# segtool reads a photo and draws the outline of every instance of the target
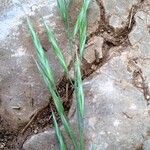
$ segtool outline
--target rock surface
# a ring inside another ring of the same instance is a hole
[[[106,14],[109,19],[109,24],[115,28],[119,28],[124,26],[126,23],[131,9],[133,5],[137,4],[137,3],[141,1],[137,0],[126,0],[128,1],[120,0],[111,0],[113,1],[106,0],[102,0],[104,5],[104,7]]]
[[[92,149],[101,150],[135,150],[142,149],[147,150],[149,149],[150,127],[150,107],[149,103],[150,97],[150,71],[149,47],[150,35],[148,27],[149,25],[149,18],[148,12],[150,9],[148,6],[149,2],[147,1],[143,6],[142,11],[140,10],[136,13],[135,18],[136,24],[133,29],[129,35],[129,39],[131,43],[131,46],[123,47],[114,47],[109,50],[109,59],[98,69],[91,76],[84,80],[85,104],[85,127],[86,149],[88,150]],[[76,126],[76,112],[74,116],[73,114],[75,106],[75,100],[71,108],[69,116],[72,116],[71,121],[72,126]],[[25,150],[30,150],[34,147],[36,142],[29,138],[24,145]],[[117,1],[117,9],[122,3],[122,1]],[[41,134],[37,134],[32,137],[39,136],[42,140]],[[132,1],[129,6],[132,6],[135,1]],[[50,130],[49,132],[50,136],[54,136]],[[110,6],[113,7],[109,3],[105,3]]]
[[[146,140],[143,145],[143,149],[145,150],[149,150],[150,148],[150,140]]]
[[[44,107],[48,104],[49,97],[49,93],[46,88],[36,67],[34,59],[36,59],[35,51],[28,30],[26,21],[26,17],[25,13],[32,18],[32,22],[33,21],[42,43],[44,48],[49,58],[51,66],[52,66],[55,74],[56,80],[59,80],[63,75],[62,71],[54,54],[45,34],[41,23],[40,16],[42,16],[49,24],[53,28],[60,45],[62,49],[68,65],[71,60],[71,58],[67,51],[68,51],[67,42],[64,26],[59,16],[57,9],[57,1],[53,0],[48,1],[46,0],[37,0],[39,1],[31,0],[22,1],[14,0],[4,0],[0,2],[0,33],[0,58],[1,56],[0,62],[1,66],[0,71],[0,97],[1,101],[0,108],[0,115],[6,120],[10,123],[14,124],[13,126],[17,129],[21,125],[29,121],[31,116],[38,110]],[[92,27],[96,25],[97,18],[99,15],[99,11],[95,1],[92,1],[90,8],[90,11],[89,32],[92,32]],[[77,13],[81,5],[79,1],[75,3],[79,8],[71,13]],[[74,17],[73,20],[77,20]]]
[[[96,37],[91,38],[86,48],[84,53],[84,57],[88,63],[92,63],[93,62],[97,59],[101,59],[103,56],[102,52],[102,48],[104,40],[103,38],[99,36],[94,36]]]
[[[20,6],[12,1],[11,2],[13,5],[8,9],[4,9],[2,14],[0,17],[0,33],[1,31],[0,40],[0,62],[1,66],[0,71],[0,95],[1,99],[0,110],[0,114],[16,128],[20,125],[29,121],[31,116],[38,110],[44,107],[48,104],[49,98],[49,93],[42,80],[34,60],[36,57],[34,47],[32,43],[31,38],[28,31],[25,14]],[[56,8],[56,0],[50,0],[50,5],[47,0],[41,0],[37,1],[31,0],[33,1],[23,1],[21,5],[28,16],[31,16],[33,22],[39,35],[44,48],[47,50],[47,54],[49,58],[51,64],[54,70],[56,79],[57,80],[61,78],[63,74],[61,69],[54,55],[50,45],[48,42],[47,37],[44,33],[40,18],[41,14],[44,18],[55,31],[57,37],[66,59],[68,65],[70,62],[71,58],[67,52],[67,41],[63,25],[60,18]],[[6,3],[10,1],[5,1],[5,5],[5,6],[9,6]],[[4,3],[0,2],[1,7]]]
[[[99,67],[95,72],[84,80],[85,102],[85,139],[86,145],[85,149],[89,150],[93,149],[100,150],[137,150],[139,149],[150,150],[150,107],[149,103],[150,99],[150,53],[149,49],[150,45],[150,4],[149,0],[145,0],[138,9],[134,17],[135,23],[131,31],[126,33],[128,34],[128,44],[115,46],[108,37],[102,36],[95,32],[98,27],[100,15],[100,9],[95,0],[92,0],[89,11],[89,17],[88,35],[95,33],[88,42],[84,57],[89,64],[96,60],[95,51],[98,52],[98,57],[102,62]],[[16,130],[21,125],[29,121],[31,116],[38,110],[42,108],[48,104],[49,94],[39,74],[33,58],[36,58],[34,47],[28,32],[25,15],[17,0],[2,0],[0,3],[0,57],[0,109],[0,115],[10,123]],[[41,14],[54,30],[65,55],[68,65],[72,59],[68,53],[67,41],[64,28],[56,8],[56,0],[50,0],[50,5],[48,5],[48,1],[44,0],[22,0],[22,5],[24,10],[32,19],[39,35],[42,43],[47,52],[51,64],[55,72],[56,80],[59,80],[63,74],[50,46],[44,33],[40,18]],[[106,18],[109,18],[109,24],[116,29],[126,25],[128,17],[133,5],[138,4],[141,0],[127,0],[129,1],[119,0],[112,1],[106,0],[101,0],[104,6]],[[29,136],[23,145],[23,150],[40,150],[59,149],[53,129]],[[75,99],[69,113],[71,124],[78,134],[75,109]],[[74,22],[81,6],[81,0],[73,1],[72,16]],[[73,149],[68,139],[62,128],[69,150]],[[105,52],[105,58],[102,57]],[[108,30],[104,28],[101,30]],[[98,30],[102,33],[104,31]],[[108,33],[109,36],[109,31],[105,31]]]
[[[31,136],[32,143],[29,141],[26,142],[23,147],[24,150],[54,150],[59,149],[58,145],[57,144],[54,131],[46,131],[44,132],[39,134],[32,137]],[[40,142],[37,142],[38,141]]]

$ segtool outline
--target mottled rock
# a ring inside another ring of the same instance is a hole
[[[109,150],[133,150],[142,149],[147,150],[149,149],[149,145],[150,121],[150,107],[147,102],[150,96],[149,90],[150,80],[150,69],[149,50],[148,52],[149,44],[149,33],[147,29],[148,17],[148,13],[147,15],[142,11],[138,11],[135,17],[136,24],[135,26],[129,35],[129,39],[132,45],[126,48],[122,48],[121,46],[112,48],[108,52],[110,56],[106,63],[93,74],[91,76],[84,80],[85,104],[85,129],[86,149]],[[69,116],[74,116],[70,118],[72,126],[77,126],[76,115],[74,115],[75,103],[75,99],[72,106],[70,110]],[[145,8],[149,6],[145,5],[143,9],[146,10],[150,10]],[[31,139],[29,139],[31,145],[34,146]],[[112,7],[110,0],[108,4]],[[138,40],[144,37],[141,41]],[[119,2],[122,4],[122,1]]]
[[[147,102],[144,97],[143,93],[133,85],[133,79],[132,72],[128,71],[128,54],[130,51],[129,49],[120,55],[113,58],[107,63],[99,69],[92,75],[84,81],[85,103],[85,136],[86,140],[85,149],[89,150],[93,147],[98,150],[131,150],[135,150],[140,147],[143,143],[145,137],[149,134],[150,128],[150,119],[149,114],[150,110],[150,106],[147,106]],[[29,146],[34,147],[35,143],[38,143],[38,140],[34,141],[31,137],[28,141],[26,146],[29,147]],[[71,119],[71,124],[73,127],[77,125],[76,114]],[[72,112],[74,112],[75,105],[73,103],[69,116],[72,116]],[[46,136],[39,134],[32,137],[38,136],[42,139]],[[54,134],[49,133],[51,138]],[[46,144],[50,146],[50,142]],[[31,150],[26,148],[25,150]]]
[[[32,136],[30,140],[25,142],[23,146],[23,149],[26,150],[54,150],[59,149],[56,139],[54,131],[46,131],[42,133],[40,133],[37,135]]]
[[[133,29],[129,35],[129,39],[132,45],[132,50],[133,48],[136,52],[136,54],[135,58],[138,55],[142,57],[143,59],[143,57],[148,58],[150,57],[150,53],[149,49],[150,45],[150,34],[149,30],[150,20],[150,14],[149,16],[150,10],[150,5],[148,8],[148,4],[145,9],[145,11],[141,11],[143,10],[137,12],[135,16],[136,25],[135,25]]]
[[[55,150],[59,149],[59,145],[57,139],[56,140],[56,135],[53,129],[49,130],[48,130],[44,132],[34,135],[27,139],[23,145],[23,150],[42,150],[40,149],[49,150]],[[74,150],[73,144],[72,144],[70,139],[68,137],[63,127],[60,127],[61,130],[63,134],[65,141],[67,145],[67,148],[70,150]],[[74,128],[75,128],[77,127],[73,124],[75,123],[71,123]],[[77,134],[76,132],[75,134]],[[41,142],[38,142],[39,141]]]
[[[129,13],[133,5],[137,4],[140,1],[138,0],[126,0],[128,1],[122,0],[111,0],[113,1],[107,0],[102,0],[103,2],[103,3],[105,10],[106,14],[109,18],[109,24],[115,28],[119,28],[124,26],[128,20],[126,19],[128,19]]]
[[[57,11],[57,1],[53,0],[48,1],[44,0],[40,0],[36,1],[34,0],[28,1],[8,0],[4,0],[0,2],[0,13],[2,14],[0,17],[0,32],[1,30],[0,39],[0,48],[1,52],[0,57],[1,57],[0,62],[1,66],[0,71],[0,85],[1,91],[0,95],[1,97],[0,114],[7,120],[12,123],[14,123],[16,128],[21,124],[27,122],[34,113],[38,110],[42,108],[48,104],[49,94],[40,76],[35,63],[34,59],[36,59],[34,47],[32,43],[31,38],[28,32],[25,13],[29,16],[31,16],[33,22],[39,35],[44,48],[49,58],[51,66],[53,67],[55,74],[56,80],[59,80],[63,75],[62,71],[47,39],[47,37],[44,33],[40,17],[41,15],[54,30],[57,38],[65,56],[68,65],[70,62],[71,58],[68,52],[67,41],[64,27],[62,22]],[[90,13],[89,18],[89,31],[92,31],[97,23],[99,12],[96,2],[92,1],[89,9]],[[77,13],[81,7],[81,1],[76,1],[76,5],[73,3],[73,9],[77,5],[78,6],[73,20],[75,21]],[[71,11],[72,17],[74,12],[75,11]]]
[[[100,11],[99,7],[96,2],[96,0],[91,0],[91,2],[89,6],[88,15],[88,34],[92,33],[92,32],[96,31],[97,27],[98,28],[100,17]]]
[[[86,116],[85,123],[86,137],[88,140],[86,144],[87,148],[85,149],[89,149],[93,144],[95,148],[99,150],[109,150],[107,149],[113,150],[136,149],[143,141],[142,134],[149,130],[150,124],[149,113],[150,107],[147,106],[147,103],[142,93],[136,88],[132,84],[132,74],[127,71],[127,53],[123,53],[120,57],[114,57],[111,61],[107,63],[100,69],[94,75],[88,79],[84,81],[85,97],[86,102],[85,104]]]
[[[47,39],[47,37],[43,30],[40,18],[41,14],[48,23],[54,30],[58,39],[60,45],[62,49],[68,65],[71,59],[70,55],[68,54],[67,41],[62,22],[57,11],[56,4],[57,2],[54,0],[46,1],[48,0],[41,0],[37,1],[31,0],[33,1],[25,1],[21,4],[24,10],[18,5],[13,5],[8,9],[4,9],[3,13],[0,17],[0,33],[1,31],[0,40],[0,62],[1,66],[0,71],[0,97],[1,101],[0,108],[0,115],[13,125],[12,127],[18,128],[18,126],[29,121],[31,116],[38,110],[44,107],[48,104],[49,98],[49,93],[42,80],[38,70],[35,63],[36,56],[35,51],[31,38],[29,34],[24,11],[31,17],[33,22],[40,37],[42,44],[45,49],[50,61],[50,63],[53,68],[55,74],[56,80],[59,80],[63,74],[59,64]],[[1,5],[4,3],[0,3]]]
[[[96,37],[91,38],[88,44],[87,45],[87,49],[86,47],[84,54],[84,58],[88,61],[86,62],[91,63],[93,62],[97,59],[99,59],[103,57],[102,54],[103,39],[103,38],[99,36],[94,36]]]
[[[142,148],[143,146],[143,150],[150,150],[150,140],[145,140],[147,141],[144,141]]]

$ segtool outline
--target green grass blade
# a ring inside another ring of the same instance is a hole
[[[34,45],[36,49],[38,60],[36,63],[39,70],[50,92],[54,102],[55,106],[64,126],[65,130],[71,139],[73,144],[74,144],[75,150],[78,150],[77,140],[76,139],[68,121],[67,120],[65,115],[63,106],[59,95],[56,89],[56,86],[55,81],[53,75],[53,71],[52,71],[50,66],[49,65],[48,60],[43,49],[39,39],[35,31],[34,30],[33,26],[29,19],[27,19],[29,30],[31,34]]]
[[[34,44],[36,51],[38,59],[38,66],[41,66],[37,68],[41,68],[40,72],[42,73],[40,74],[44,74],[41,76],[47,76],[49,78],[49,82],[50,81],[53,88],[56,89],[56,86],[54,77],[53,72],[48,62],[48,60],[45,54],[40,41],[38,37],[36,32],[35,31],[33,26],[30,20],[29,19],[28,17],[27,20],[28,26],[31,36],[32,36],[32,40]]]
[[[73,143],[75,150],[79,150],[79,147],[75,136],[72,129],[71,130],[70,125],[67,119],[63,114],[61,117],[61,121],[62,120],[65,130],[68,134]],[[72,141],[72,139],[73,139],[73,140]]]
[[[63,125],[65,130],[69,136],[72,141],[73,144],[75,148],[75,150],[78,150],[78,146],[76,138],[73,132],[67,119],[64,112],[64,109],[61,108],[63,108],[60,97],[58,96],[60,95],[55,94],[57,93],[52,90],[54,89],[50,89],[51,93],[52,96],[57,110],[61,119]]]
[[[62,68],[66,74],[67,76],[68,74],[68,69],[64,56],[63,56],[61,48],[60,48],[56,39],[52,31],[49,26],[45,23],[45,20],[44,23],[47,35],[50,43],[51,43],[55,54],[58,59],[59,62]]]
[[[68,23],[68,13],[69,9],[68,11],[69,8],[70,0],[57,0],[57,5],[61,16],[63,21],[65,22],[63,23]]]
[[[84,49],[86,41],[87,27],[87,11],[91,0],[84,0],[83,3],[81,10],[77,18],[77,19],[74,29],[74,38],[75,36],[79,31],[80,50],[80,57],[82,58],[84,53]]]
[[[80,137],[80,149],[83,150],[84,148],[84,95],[82,83],[81,69],[80,65],[80,61],[77,54],[76,55],[75,67],[75,86],[76,102],[77,114],[78,122]]]
[[[52,114],[55,128],[55,132],[60,146],[60,150],[67,150],[66,145],[64,141],[63,135],[62,135],[61,131],[58,126],[54,112],[52,110]]]

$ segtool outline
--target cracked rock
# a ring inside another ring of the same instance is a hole
[[[149,51],[150,43],[150,34],[148,26],[150,25],[150,5],[149,8],[147,4],[148,9],[147,7],[147,11],[145,7],[144,7],[146,11],[142,11],[142,10],[137,12],[135,16],[136,25],[135,26],[129,35],[129,39],[131,43],[132,47],[141,58],[145,57],[146,58],[150,58],[150,49]]]
[[[102,55],[102,51],[103,41],[104,41],[102,37],[98,36],[94,36],[91,40],[90,38],[89,44],[88,42],[87,47],[85,50],[84,57],[87,61],[88,63],[92,63],[93,62],[97,59],[99,59],[103,57]]]
[[[94,74],[84,81],[85,103],[85,130],[86,142],[86,149],[90,149],[94,144],[95,149],[102,150],[136,150],[140,145],[143,141],[143,136],[142,138],[143,133],[148,132],[150,128],[150,124],[149,113],[150,108],[147,103],[142,93],[132,85],[132,73],[127,71],[127,60],[128,52],[125,52],[120,55],[122,56],[117,56],[113,58],[103,66],[99,69]],[[73,121],[76,122],[76,116]]]
[[[128,65],[128,53],[131,51],[129,50],[119,55],[114,57],[99,69],[91,76],[84,80],[85,104],[85,138],[86,140],[85,149],[89,150],[93,147],[98,150],[133,150],[137,150],[143,143],[143,137],[145,138],[149,135],[150,127],[150,118],[149,116],[150,108],[147,104],[142,93],[132,84],[132,72],[128,71],[127,67]],[[49,141],[49,138],[54,138],[53,132],[48,132],[49,136],[46,137],[47,133],[44,132],[33,136],[27,140],[23,146],[25,150],[36,150],[44,144],[42,143],[46,144],[46,147],[51,147],[50,141],[49,143],[45,143],[45,141]],[[75,133],[78,133],[77,127],[76,113],[74,114],[75,102],[74,101],[69,114],[71,122],[72,127],[75,128]],[[39,144],[41,145],[36,146],[38,142],[44,139],[45,140]],[[71,145],[67,143],[69,150]],[[65,138],[67,140],[69,139]]]
[[[139,2],[139,0],[110,0],[112,1],[108,0],[102,0],[103,4],[105,9],[106,15],[109,19],[109,24],[115,28],[120,28],[124,26],[128,20],[128,16],[131,8],[133,8],[131,7]]]
[[[32,0],[20,1],[22,6],[21,8],[17,0],[2,0],[0,3],[0,32],[1,30],[0,39],[0,62],[1,66],[0,71],[0,92],[1,100],[0,111],[0,115],[9,122],[13,124],[12,127],[17,128],[21,125],[29,121],[31,116],[40,109],[41,109],[47,105],[49,100],[49,93],[41,78],[41,77],[37,68],[35,62],[36,57],[34,47],[29,34],[26,21],[26,16],[24,11],[31,17],[34,24],[37,32],[41,40],[43,46],[49,58],[50,62],[55,74],[56,80],[59,80],[63,75],[62,69],[61,69],[59,64],[53,53],[51,46],[48,41],[47,37],[44,33],[40,18],[42,16],[53,29],[65,56],[68,65],[72,59],[68,53],[68,48],[66,35],[64,31],[64,25],[61,20],[59,13],[57,11],[57,0],[50,0],[49,2],[46,0],[38,0],[36,1]],[[99,9],[95,1],[92,1],[89,9],[90,13],[89,18],[89,32],[96,28],[98,24],[97,20],[99,16]],[[81,4],[78,0],[77,5],[76,12],[78,12]],[[74,22],[77,18],[73,18]],[[74,11],[71,11],[72,16]],[[23,6],[24,12],[22,9]]]

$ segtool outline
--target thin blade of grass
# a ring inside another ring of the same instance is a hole
[[[30,20],[29,19],[28,17],[27,20],[27,21],[30,33],[32,37],[32,41],[33,41],[36,51],[38,59],[38,63],[40,67],[38,68],[40,68],[44,71],[40,72],[44,74],[43,76],[47,76],[49,78],[49,82],[50,81],[53,88],[56,89],[56,86],[54,77],[53,72],[48,62],[48,60],[45,54],[39,39],[36,32],[35,31],[33,26]]]
[[[57,0],[57,4],[59,11],[59,12],[64,23],[65,27],[66,34],[68,38],[68,51],[71,55],[72,57],[73,55],[73,43],[74,43],[73,39],[73,35],[70,27],[71,24],[69,23],[73,22],[71,20],[71,16],[69,14],[69,9],[71,5],[73,0]]]
[[[53,122],[54,121],[55,132],[60,146],[60,150],[67,150],[66,145],[64,141],[64,138],[61,132],[61,131],[58,126],[55,115],[52,109]]]
[[[80,50],[80,57],[82,58],[84,53],[84,49],[86,41],[87,31],[87,11],[91,0],[84,0],[83,3],[81,10],[77,18],[77,19],[74,29],[74,38],[75,36],[79,31]]]
[[[68,13],[69,9],[68,11],[69,8],[70,0],[57,0],[57,5],[61,16],[63,21],[65,22],[63,23],[68,23]]]
[[[66,118],[64,111],[64,110],[61,99],[57,91],[55,81],[53,75],[53,71],[52,71],[50,66],[49,65],[48,60],[43,49],[39,39],[34,29],[32,24],[28,18],[27,20],[28,26],[31,34],[34,45],[35,46],[38,58],[38,61],[36,63],[39,70],[50,92],[54,102],[55,106],[60,117],[66,132],[68,132],[67,133],[72,141],[73,144],[75,148],[75,150],[78,150],[78,146],[77,141],[71,128],[69,123]]]
[[[80,61],[77,54],[76,55],[75,67],[75,86],[76,102],[77,114],[78,124],[80,136],[80,149],[83,150],[84,148],[84,95],[82,83],[81,69],[80,65]]]
[[[58,94],[57,95],[55,91],[52,90],[54,89],[49,89],[51,92],[51,94],[53,98],[55,105],[60,117],[65,130],[72,141],[73,144],[75,148],[75,150],[78,150],[78,144],[75,136],[72,129],[71,130],[70,124],[65,115],[64,110],[65,109],[61,109],[59,108],[63,107],[61,101],[61,100]]]
[[[43,21],[45,26],[46,31],[49,41],[52,45],[54,52],[57,57],[60,64],[62,68],[66,74],[67,76],[68,74],[68,69],[64,56],[63,56],[61,48],[60,48],[56,39],[54,35],[52,30],[50,28],[45,22],[46,21]]]

